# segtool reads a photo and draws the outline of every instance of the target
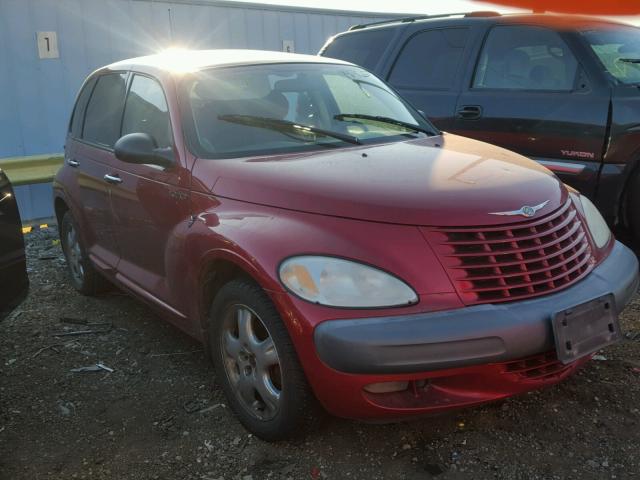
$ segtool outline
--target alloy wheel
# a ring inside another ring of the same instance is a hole
[[[279,410],[282,391],[282,376],[280,363],[277,350],[273,340],[267,328],[256,313],[244,305],[233,305],[227,310],[222,328],[221,343],[224,368],[232,388],[237,398],[247,412],[260,420],[269,420],[275,417]]]

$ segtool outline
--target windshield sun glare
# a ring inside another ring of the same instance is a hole
[[[372,74],[361,68],[349,65],[313,63],[303,64],[292,63],[206,69],[183,78],[180,89],[190,144],[198,156],[205,158],[226,158],[306,151],[316,149],[402,140],[434,134],[437,130],[384,83]]]

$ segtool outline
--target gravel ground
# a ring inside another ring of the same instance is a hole
[[[118,292],[91,299],[77,294],[67,282],[65,267],[55,231],[47,230],[27,235],[31,291],[25,303],[0,325],[0,479],[241,479],[475,479],[482,478],[563,479],[640,478],[640,298],[636,298],[621,317],[626,340],[602,353],[603,359],[590,362],[582,371],[558,386],[482,407],[400,424],[372,425],[330,418],[302,441],[268,444],[248,435],[225,406],[221,391],[214,385],[214,372],[198,344],[156,316],[138,301]],[[114,371],[74,373],[70,370],[100,362]],[[98,333],[75,336],[54,336],[79,330],[92,330]]]

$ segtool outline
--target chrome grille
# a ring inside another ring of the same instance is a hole
[[[582,278],[593,268],[594,260],[584,225],[569,198],[559,209],[543,217],[506,225],[479,227],[453,227],[425,229],[426,236],[439,257],[463,302],[467,304],[489,303],[511,301],[545,294],[565,288]]]

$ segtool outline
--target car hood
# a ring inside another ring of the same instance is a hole
[[[522,221],[522,216],[491,215],[490,213],[516,210],[526,205],[533,206],[548,202],[538,215],[551,212],[565,201],[568,193],[559,180],[550,171],[531,160],[507,150],[481,142],[449,134],[422,139],[301,154],[222,160],[199,160],[194,167],[194,180],[217,196],[264,205],[311,213],[371,221],[425,226],[484,225],[501,224]]]

